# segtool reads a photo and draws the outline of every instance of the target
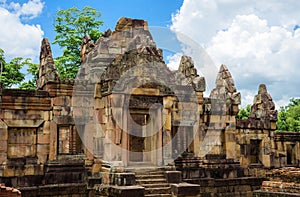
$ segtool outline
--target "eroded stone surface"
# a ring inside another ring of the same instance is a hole
[[[58,73],[56,70],[53,58],[51,49],[50,44],[47,38],[44,38],[42,41],[41,47],[40,58],[40,62],[38,74],[37,83],[37,88],[39,89],[43,89],[44,85],[50,82],[56,82],[58,79]]]

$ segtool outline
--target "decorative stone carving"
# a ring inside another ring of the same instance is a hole
[[[228,69],[225,65],[221,65],[220,69],[217,76],[215,84],[216,84],[216,88],[211,91],[210,98],[215,100],[218,103],[222,102],[222,103],[226,104],[228,110],[232,109],[231,108],[231,105],[238,105],[241,103],[241,99],[240,92],[237,92],[236,88],[234,84],[234,81]],[[235,110],[231,112],[235,113],[233,114],[237,114],[238,110]],[[216,110],[224,110],[223,106],[221,108]]]
[[[80,53],[81,57],[81,62],[83,62],[86,56],[95,46],[89,35],[85,35],[83,38],[81,46],[81,51]]]
[[[38,74],[37,83],[37,89],[43,89],[44,85],[51,81],[53,82],[57,82],[59,76],[55,66],[50,45],[50,44],[47,38],[45,38],[42,40],[40,56],[40,61]]]
[[[252,118],[262,120],[269,120],[273,122],[276,122],[277,120],[277,110],[275,110],[275,105],[270,95],[267,91],[266,85],[265,84],[261,84],[259,87],[258,94],[255,96],[253,106],[252,104],[250,118]]]
[[[197,75],[197,70],[194,65],[194,63],[191,57],[187,56],[182,56],[179,67],[178,71],[182,73],[185,78],[186,78],[188,83],[192,84],[193,87],[196,92],[204,92],[206,87],[205,78],[203,77],[199,77],[198,73]]]

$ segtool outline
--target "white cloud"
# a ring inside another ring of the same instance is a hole
[[[41,13],[44,6],[44,3],[39,0],[30,0],[26,3],[22,4],[14,2],[12,2],[8,5],[6,5],[7,8],[13,11],[16,15],[20,16],[24,19],[32,19],[36,17]]]
[[[173,55],[167,56],[167,63],[168,61],[167,66],[172,70],[177,70],[179,66],[181,58],[183,54],[181,53],[176,53]]]
[[[298,71],[298,65],[300,61],[300,29],[294,31],[294,27],[300,23],[300,14],[298,10],[300,5],[300,1],[294,0],[290,0],[288,3],[277,0],[257,0],[253,1],[239,0],[200,0],[196,1],[190,0],[184,0],[182,7],[173,17],[172,30],[187,35],[196,42],[201,44],[218,67],[222,63],[226,64],[232,73],[238,90],[242,93],[243,105],[246,105],[256,93],[259,83],[265,83],[273,98],[279,105],[288,102],[290,97],[299,97],[300,75]],[[179,36],[178,39],[184,42],[187,42]],[[197,55],[191,54],[196,59]]]
[[[0,4],[0,26],[1,24],[0,33],[0,46],[5,52],[7,59],[10,59],[17,56],[25,57],[29,57],[35,59],[38,57],[40,48],[40,43],[44,33],[39,25],[25,24],[27,23],[22,22],[22,17],[28,17],[32,18],[36,16],[41,13],[42,9],[40,6],[41,1],[37,0],[31,0],[21,5],[18,3],[10,3],[9,5],[5,4]],[[12,10],[13,5],[16,7]]]

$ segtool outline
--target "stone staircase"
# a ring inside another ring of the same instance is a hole
[[[166,179],[164,175],[164,172],[160,169],[154,169],[148,170],[150,169],[146,170],[139,170],[135,171],[136,180],[136,184],[139,185],[143,186],[145,189],[145,197],[171,197],[171,188]]]

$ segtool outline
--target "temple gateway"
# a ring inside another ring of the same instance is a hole
[[[191,57],[183,56],[177,70],[173,71],[168,68],[163,59],[162,50],[157,47],[149,31],[147,22],[143,20],[120,18],[114,31],[107,30],[94,44],[88,35],[83,38],[81,49],[81,67],[75,79],[61,79],[54,63],[49,42],[46,38],[42,40],[36,91],[0,88],[1,107],[0,112],[0,179],[2,184],[0,195],[23,196],[71,197],[100,196],[251,196],[297,196],[300,192],[300,133],[286,132],[276,132],[277,112],[273,101],[264,84],[258,85],[258,91],[251,108],[251,114],[247,120],[236,120],[241,98],[230,72],[225,65],[221,65],[213,88],[208,98],[204,96],[206,85],[204,76],[200,76]],[[10,187],[18,189],[13,191]]]

